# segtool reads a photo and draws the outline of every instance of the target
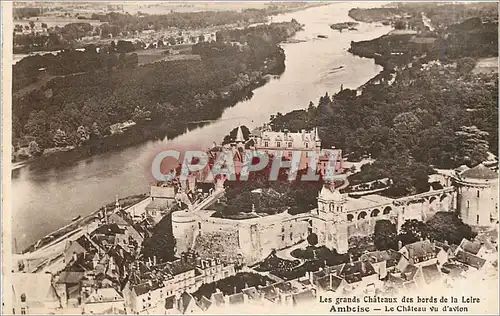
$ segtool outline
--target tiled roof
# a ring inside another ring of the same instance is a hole
[[[487,261],[470,253],[460,250],[456,253],[456,257],[455,259],[460,262],[476,268],[479,269],[483,267],[486,262]]]
[[[179,300],[179,309],[182,314],[184,314],[186,311],[189,305],[194,299],[189,293],[185,292],[183,292]]]
[[[315,295],[312,289],[309,289],[305,291],[298,293],[292,295],[294,304],[299,304],[303,302],[306,302],[311,301],[315,299]]]
[[[212,304],[212,302],[204,296],[203,295],[197,303],[198,307],[201,307],[199,308],[203,311],[209,310],[208,309]]]
[[[245,303],[244,302],[244,294],[242,293],[237,293],[232,295],[231,294],[228,298],[228,303],[232,305]]]
[[[498,174],[489,168],[481,164],[477,165],[477,166],[467,170],[461,173],[460,176],[462,178],[478,179],[483,180],[489,180],[498,179]]]
[[[402,273],[402,277],[403,276],[405,280],[413,280],[418,271],[418,268],[415,266],[411,264],[408,264]]]
[[[272,285],[277,289],[279,289],[280,292],[286,294],[293,292],[293,287],[290,282],[279,282]]]
[[[167,297],[165,300],[165,309],[168,310],[174,309],[176,300],[175,295],[174,295]]]
[[[211,297],[211,301],[214,302],[218,306],[224,305],[224,297],[222,292],[215,292],[217,293],[213,293]]]
[[[315,284],[324,291],[333,291],[335,292],[339,287],[343,280],[343,279],[334,275],[331,274],[317,280]]]
[[[464,251],[472,254],[477,255],[482,246],[480,241],[476,240],[477,241],[470,241],[464,238],[461,242],[460,244],[460,248],[464,250]]]
[[[278,294],[275,288],[271,285],[263,287],[262,286],[259,290],[263,293],[264,293],[264,298],[269,299],[267,300],[273,301],[277,299],[278,295]]]
[[[242,293],[246,294],[250,299],[256,300],[260,298],[260,296],[258,292],[255,287],[250,287],[242,290]]]
[[[423,241],[418,241],[414,243],[404,246],[408,251],[409,258],[407,259],[420,258],[425,257],[432,254],[433,256],[435,249],[434,251],[434,246],[429,240],[425,240]]]
[[[388,268],[397,265],[402,255],[402,254],[398,252],[391,249],[388,250],[382,251],[380,251],[370,252],[361,256],[360,260],[362,260],[366,258],[368,260],[372,263],[376,263],[384,261],[386,261],[386,265]]]
[[[357,261],[353,263],[349,263],[345,264],[342,270],[339,275],[340,277],[345,279],[349,284],[361,281],[364,277],[375,274],[375,270],[370,262],[366,261]]]
[[[436,263],[431,265],[423,266],[422,267],[422,273],[424,280],[427,284],[429,284],[440,279],[441,277],[441,273],[439,268]]]
[[[82,280],[84,276],[84,272],[74,272],[65,271],[61,272],[58,278],[57,283],[74,284],[78,283]]]

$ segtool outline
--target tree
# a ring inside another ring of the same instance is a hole
[[[35,25],[34,21],[30,21],[29,24],[30,28],[33,30],[35,26]]]
[[[318,238],[317,234],[313,233],[312,233],[308,235],[307,240],[310,246],[314,246],[313,247],[317,245],[318,243]]]
[[[46,23],[42,22],[41,25],[41,26],[43,29],[47,29],[48,27]]]
[[[398,30],[402,30],[406,29],[406,22],[403,20],[399,20],[395,22],[394,27],[394,28]]]
[[[472,230],[470,226],[462,222],[460,218],[455,213],[449,212],[437,212],[433,217],[426,222],[426,226],[427,225],[430,232],[430,237],[435,240],[442,241],[442,242],[447,241],[451,244],[460,244],[461,240],[465,238],[471,240],[475,238],[476,234]]]
[[[422,125],[421,121],[418,118],[414,113],[410,112],[403,112],[395,117],[393,121],[394,127],[397,132],[406,135],[412,135],[416,133]]]
[[[100,128],[97,122],[94,122],[92,125],[91,133],[91,137],[96,138],[98,139],[102,137],[102,135],[100,129]]]
[[[430,237],[430,231],[428,226],[423,222],[415,219],[407,220],[401,227],[400,232],[398,238],[402,243],[404,245],[410,244]]]
[[[156,256],[157,260],[161,262],[166,262],[171,261],[175,259],[175,249],[176,241],[173,235],[172,229],[172,225],[171,212],[169,214],[163,217],[158,224],[154,227],[152,235],[143,242],[143,248],[142,252],[145,258],[152,258]]]
[[[133,113],[132,118],[133,121],[138,122],[136,123],[143,122],[149,120],[150,120],[151,112],[144,109],[144,108],[137,106],[136,106]]]
[[[471,72],[474,68],[476,66],[476,62],[473,58],[469,57],[462,57],[464,58],[460,58],[457,62],[457,71],[462,74],[467,74]]]
[[[387,220],[380,220],[376,222],[374,232],[374,243],[377,250],[385,250],[392,249],[397,250],[398,243],[397,238],[397,230],[395,225],[391,221]]]
[[[458,155],[457,159],[459,163],[465,163],[473,166],[478,164],[486,160],[488,156],[489,146],[487,139],[489,135],[489,133],[481,130],[475,126],[462,126],[459,130],[455,132],[456,139],[457,143]]]
[[[43,151],[40,147],[37,142],[33,140],[29,144],[29,153],[33,156],[41,156],[43,152]]]
[[[84,126],[79,126],[77,130],[76,136],[77,138],[77,143],[79,146],[86,142],[89,138],[89,136],[87,131]]]
[[[63,130],[59,129],[55,131],[53,138],[54,146],[57,147],[63,147],[67,146],[67,138],[66,134]]]

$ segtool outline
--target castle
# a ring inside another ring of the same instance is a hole
[[[347,253],[349,237],[356,235],[369,235],[373,233],[376,221],[383,219],[391,220],[399,229],[406,220],[415,219],[425,221],[439,211],[458,212],[464,222],[472,226],[479,227],[488,226],[496,223],[498,218],[498,181],[496,173],[481,164],[471,169],[457,171],[453,176],[441,175],[442,183],[451,182],[453,185],[415,195],[394,199],[375,194],[370,194],[356,198],[340,193],[338,189],[328,184],[324,186],[317,197],[318,207],[307,213],[292,215],[287,212],[267,216],[245,219],[231,219],[211,217],[214,212],[207,206],[202,209],[177,211],[172,214],[173,233],[177,243],[177,252],[181,253],[191,249],[228,259],[237,259],[249,264],[257,262],[267,255],[274,249],[284,249],[304,241],[310,233],[317,233],[319,244],[336,249],[340,253]]]
[[[178,254],[192,249],[210,256],[216,255],[229,260],[242,260],[248,264],[257,262],[270,253],[274,249],[279,250],[293,246],[305,240],[310,233],[317,234],[319,244],[335,249],[340,253],[347,253],[349,237],[357,235],[372,235],[377,220],[386,219],[394,223],[399,230],[402,224],[407,220],[415,219],[425,221],[438,212],[457,212],[465,223],[475,227],[485,227],[496,223],[498,219],[498,174],[481,164],[473,168],[461,167],[451,173],[436,174],[431,177],[441,184],[427,192],[395,199],[377,194],[343,194],[331,184],[325,184],[317,198],[317,207],[309,212],[295,215],[285,212],[273,215],[262,216],[256,213],[253,218],[235,219],[212,217],[215,212],[209,208],[224,194],[223,181],[218,181],[208,197],[198,205],[191,205],[185,210],[172,213],[173,234],[176,240]],[[251,132],[246,141],[240,126],[233,141],[225,150],[232,149],[236,154],[239,148],[248,148],[273,154],[295,150],[303,151],[305,155],[312,150],[318,153],[322,150],[317,129],[295,133],[284,132],[274,132],[265,127]],[[322,151],[327,153],[335,151],[338,158],[337,169],[342,170],[342,158],[340,149],[328,149]],[[320,159],[318,163],[320,168],[325,161]]]

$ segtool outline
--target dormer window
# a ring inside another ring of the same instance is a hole
[[[26,294],[22,293],[24,294],[21,294],[20,298],[22,303],[25,303],[26,301]]]

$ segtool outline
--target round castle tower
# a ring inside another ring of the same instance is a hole
[[[198,227],[198,217],[192,212],[188,210],[184,210],[180,211],[172,212],[172,229],[173,235],[176,241],[176,254],[178,255],[191,249],[197,232]]]
[[[458,189],[458,208],[462,221],[467,224],[473,226],[489,226],[498,222],[498,174],[492,170],[486,167],[482,163],[475,167],[461,172],[453,179],[455,185]]]

